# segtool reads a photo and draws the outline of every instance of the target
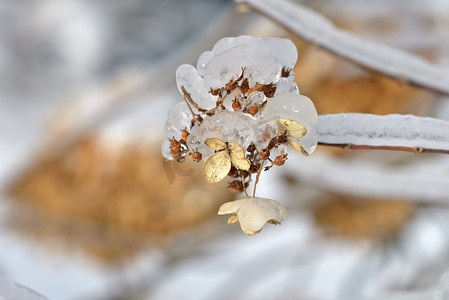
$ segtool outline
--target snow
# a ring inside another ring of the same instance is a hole
[[[429,149],[442,149],[449,150],[449,122],[428,117],[420,117],[412,115],[404,115],[394,114],[382,116],[378,115],[355,113],[343,113],[339,114],[320,115],[316,128],[317,135],[320,142],[335,144],[346,143],[351,143],[356,145],[387,146],[419,147]]]
[[[255,9],[265,15],[273,19],[306,40],[316,44],[342,57],[368,68],[402,80],[410,82],[442,93],[449,94],[449,69],[444,68],[430,63],[424,59],[411,53],[359,38],[343,30],[335,28],[332,23],[323,16],[295,2],[284,0],[243,0],[239,2],[248,4]]]

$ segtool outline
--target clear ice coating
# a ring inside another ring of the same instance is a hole
[[[261,51],[257,46],[246,43],[234,47],[213,56],[205,66],[204,81],[205,86],[214,89],[223,87],[232,79],[237,79],[241,74],[243,69],[245,69],[245,76],[249,81],[250,87],[253,87],[256,83],[263,84],[276,83],[281,76],[282,66],[277,58]]]
[[[275,119],[290,119],[298,122],[305,126],[307,130],[307,134],[303,137],[295,140],[299,142],[308,153],[312,153],[315,148],[317,143],[317,139],[314,128],[318,118],[314,104],[308,97],[292,93],[283,93],[274,97],[269,101],[267,103],[261,113],[261,118],[266,120]]]
[[[178,90],[182,93],[181,85],[190,95],[193,101],[195,101],[201,108],[208,109],[215,107],[216,101],[216,97],[210,94],[205,87],[204,80],[199,74],[196,68],[191,65],[186,64],[179,66],[176,72],[176,79]]]
[[[276,90],[274,96],[276,96],[283,93],[292,93],[299,94],[299,90],[297,85],[294,81],[294,79],[286,78],[282,77],[284,78],[280,78],[276,85]]]
[[[166,139],[163,143],[161,147],[161,151],[165,159],[169,160],[173,160],[172,155],[171,157],[170,141]]]
[[[227,37],[219,40],[211,50],[203,52],[198,59],[196,67],[185,64],[180,66],[176,72],[176,80],[179,91],[182,93],[181,85],[188,92],[194,102],[204,110],[216,109],[209,114],[201,113],[193,105],[189,105],[194,113],[202,117],[202,125],[192,122],[193,117],[189,108],[185,101],[176,104],[168,113],[168,120],[165,126],[165,134],[166,140],[162,147],[163,156],[171,159],[169,139],[174,138],[179,141],[182,136],[181,129],[187,129],[190,133],[186,141],[187,147],[192,151],[199,151],[205,159],[215,152],[204,144],[204,140],[209,137],[215,137],[227,141],[233,141],[238,143],[245,149],[253,142],[259,152],[266,148],[271,139],[275,137],[277,133],[276,119],[283,118],[288,118],[299,122],[305,126],[308,132],[303,138],[297,140],[308,153],[312,152],[317,144],[314,126],[317,120],[317,114],[312,102],[307,97],[300,95],[293,71],[298,55],[294,43],[287,39],[277,38],[260,39],[245,35],[237,37]],[[244,79],[248,80],[250,90],[241,89],[228,84],[234,80],[241,79],[242,73]],[[274,98],[269,98],[260,89],[263,85],[273,84]],[[221,90],[222,101],[223,107],[217,107],[218,96],[211,95],[211,90]],[[245,112],[255,104],[262,110],[254,115]],[[238,100],[242,106],[234,111],[233,104],[233,100]],[[279,153],[287,153],[284,145]]]
[[[174,138],[178,140],[182,138],[182,129],[190,130],[192,115],[186,103],[181,101],[168,111],[168,119],[165,125],[164,130],[165,138],[170,139]]]

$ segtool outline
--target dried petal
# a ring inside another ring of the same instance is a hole
[[[269,199],[253,197],[244,197],[243,199],[225,203],[220,208],[218,214],[220,215],[229,214],[233,214],[228,221],[228,223],[236,221],[235,214],[240,222],[240,225],[244,233],[248,235],[254,235],[260,232],[265,223],[280,224],[286,216],[287,212],[285,208],[281,204],[276,201]]]
[[[210,137],[205,140],[205,144],[211,148],[215,150],[222,150],[226,149],[226,143],[220,139],[214,137]]]
[[[307,130],[306,129],[303,125],[298,122],[294,121],[290,119],[278,119],[277,122],[278,130],[283,134],[285,131],[287,136],[295,138],[300,138],[306,135],[307,134]]]
[[[228,219],[227,223],[228,221],[228,224],[232,224],[238,221],[238,216],[235,214],[234,214]]]
[[[213,154],[207,159],[203,165],[203,169],[202,170],[203,176],[207,182],[211,183],[215,183],[220,181],[226,177],[229,172],[231,168],[231,162],[230,157],[228,151],[224,150]]]
[[[228,147],[230,151],[230,156],[232,164],[236,167],[243,170],[247,170],[250,168],[250,164],[248,160],[248,159],[245,158],[245,152],[241,146],[237,143],[232,141],[228,143]]]
[[[310,155],[308,153],[298,142],[288,139],[288,141],[293,148],[298,152],[306,156]]]

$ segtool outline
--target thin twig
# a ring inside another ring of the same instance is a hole
[[[189,109],[192,114],[193,118],[200,126],[202,125],[202,121],[198,119],[196,114],[195,114],[190,106],[189,101],[190,100],[186,99],[187,95],[189,99],[191,99],[190,95],[186,92],[183,86],[181,86],[181,88],[183,92],[182,96],[186,103]]]
[[[253,197],[255,197],[256,190],[257,184],[258,184],[261,172],[262,171],[265,160],[266,159],[262,160],[260,167],[257,174],[255,183],[253,191]]]
[[[377,150],[383,150],[402,151],[416,153],[430,153],[449,154],[449,150],[439,149],[431,149],[419,147],[415,147],[393,146],[381,146],[361,145],[357,145],[350,143],[335,143],[337,144],[318,142],[318,145],[332,147],[341,148],[347,150],[364,150],[368,149]]]
[[[184,86],[181,86],[181,90],[182,90],[183,97],[187,98],[188,102],[190,102],[197,110],[201,112],[205,112],[206,110],[200,107],[192,98],[189,93],[185,90]]]
[[[246,189],[245,180],[243,174],[243,172],[241,172],[241,176],[243,188],[246,195],[247,196],[249,196]]]

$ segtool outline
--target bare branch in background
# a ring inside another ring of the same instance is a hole
[[[399,198],[422,203],[447,204],[449,180],[448,172],[449,168],[449,162],[446,156],[441,156],[434,158],[416,160],[402,166],[397,166],[376,161],[369,161],[365,158],[337,159],[327,155],[312,155],[306,158],[291,156],[288,160],[296,162],[285,166],[286,172],[298,178],[305,183],[323,188],[327,190],[360,196],[383,197],[390,199]]]
[[[344,113],[338,114],[320,115],[316,126],[317,134],[320,145],[344,148],[349,150],[364,149],[374,149],[403,151],[419,153],[424,152],[449,154],[449,122],[428,117],[421,117],[410,115],[404,115],[394,114],[382,116],[378,115],[355,113]]]
[[[396,79],[443,94],[449,95],[449,70],[433,64],[420,57],[399,49],[361,39],[343,30],[337,29],[327,18],[297,3],[285,0],[242,0],[238,3],[247,4],[255,11],[273,20],[305,40],[317,44],[322,48],[364,67]]]

